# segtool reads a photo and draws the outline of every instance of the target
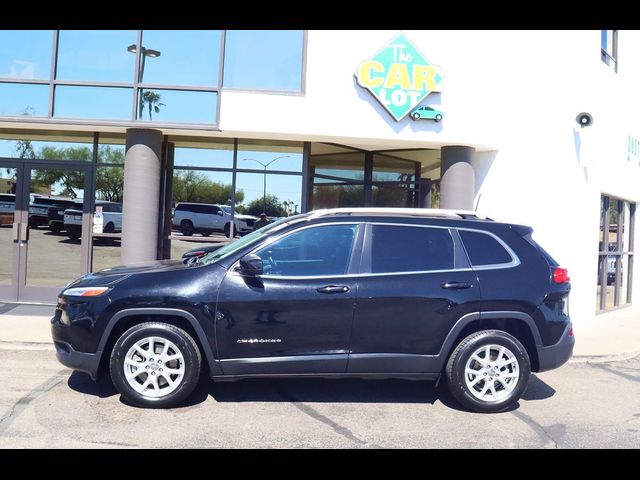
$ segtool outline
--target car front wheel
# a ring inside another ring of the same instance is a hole
[[[516,338],[505,332],[497,330],[486,330],[471,334],[460,342],[451,355],[446,366],[446,377],[449,390],[455,399],[465,407],[471,410],[485,413],[502,411],[514,405],[525,391],[529,380],[531,369],[529,357],[525,348]]]
[[[110,373],[114,385],[124,398],[132,404],[143,407],[166,408],[177,406],[189,396],[198,384],[201,365],[201,356],[198,346],[188,333],[174,325],[158,322],[147,322],[135,326],[126,331],[117,341],[112,351],[110,359]]]

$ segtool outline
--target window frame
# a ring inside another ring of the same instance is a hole
[[[294,228],[280,234],[267,239],[256,246],[236,260],[230,269],[235,275],[241,275],[238,271],[241,258],[247,255],[255,254],[259,251],[295,233],[312,228],[320,228],[330,226],[337,226],[352,225],[356,227],[356,230],[349,261],[345,274],[327,275],[260,275],[260,279],[289,280],[309,280],[320,279],[353,278],[359,276],[359,271],[363,249],[363,240],[365,228],[364,222],[352,221],[347,221],[343,222],[326,222],[294,227]]]
[[[618,30],[601,30],[601,61],[606,64],[608,68],[612,69],[616,74],[618,71]],[[606,45],[610,33],[611,37],[611,51],[607,50]]]

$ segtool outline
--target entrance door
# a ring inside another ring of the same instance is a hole
[[[15,214],[21,210],[20,200],[22,172],[22,166],[8,161],[0,161],[0,300],[17,301],[17,281],[19,274],[18,266],[19,264],[17,243],[18,233],[18,225]]]
[[[54,303],[59,292],[65,285],[88,271],[90,231],[89,201],[91,196],[89,168],[46,163],[28,163],[21,165],[0,165],[2,173],[14,176],[15,188],[15,203],[11,226],[0,226],[0,251],[8,255],[0,255],[0,299],[10,301]],[[81,238],[71,238],[64,225],[64,210],[77,207],[83,211]]]

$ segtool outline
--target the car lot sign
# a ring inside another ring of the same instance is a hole
[[[433,92],[441,92],[443,77],[440,67],[430,63],[404,35],[400,33],[370,59],[362,62],[359,66],[355,74],[358,84],[370,91],[373,96],[380,102],[396,121],[400,121],[404,117],[426,97]]]

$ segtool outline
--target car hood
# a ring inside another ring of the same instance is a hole
[[[152,273],[183,270],[191,267],[185,264],[182,260],[163,260],[159,261],[153,261],[112,267],[96,272],[91,273],[79,278],[64,288],[77,287],[105,286],[114,284],[134,274]]]

